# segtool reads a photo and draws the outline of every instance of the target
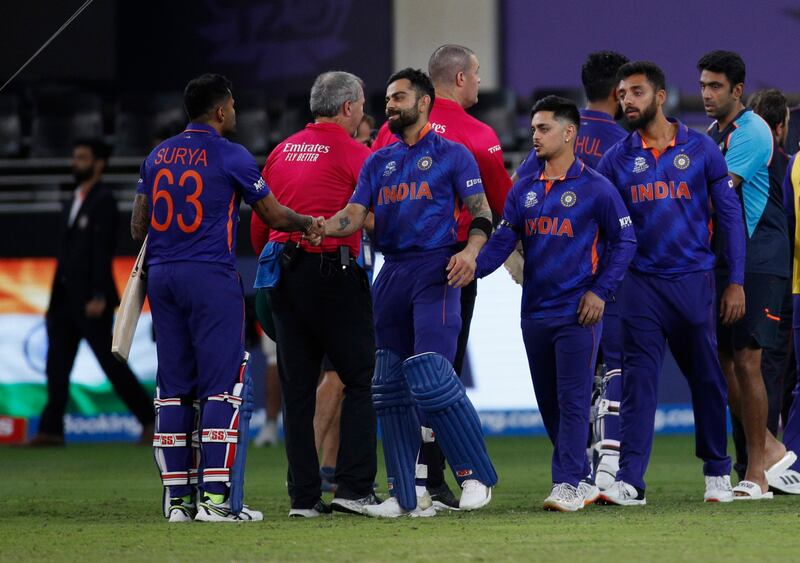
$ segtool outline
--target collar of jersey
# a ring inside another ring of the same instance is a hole
[[[675,136],[667,147],[670,147],[685,143],[688,139],[688,127],[677,119],[675,118],[668,118],[668,121],[677,125],[677,130]],[[631,139],[634,145],[638,148],[648,150],[649,148],[646,143],[637,130],[633,132]]]
[[[459,111],[461,113],[466,113],[466,111],[460,104],[455,101],[449,99],[441,98],[437,97],[434,101],[432,112],[435,110]]]
[[[184,132],[195,133],[203,133],[210,134],[214,136],[218,136],[217,131],[212,127],[206,124],[191,122],[185,128]]]
[[[584,108],[579,111],[581,117],[604,121],[612,123],[616,123],[611,115],[601,111],[591,110]]]
[[[339,132],[350,137],[345,129],[341,126],[336,123],[328,122],[314,122],[306,124],[306,129],[315,129],[328,131],[333,132]]]
[[[752,111],[752,108],[744,107],[729,124],[724,131],[718,131],[718,121],[716,120],[710,125],[707,131],[710,135],[716,130],[718,135],[722,136],[727,138],[728,134],[734,130],[739,127],[738,122],[748,111]]]
[[[552,180],[546,178],[543,164],[539,179],[541,181],[562,181],[579,177],[583,172],[586,166],[580,158],[576,157],[574,162],[563,176]]]
[[[427,122],[424,127],[420,130],[417,141],[414,145],[407,145],[403,136],[402,133],[398,134],[395,134],[395,137],[404,145],[408,147],[416,146],[421,141],[422,141],[424,137],[430,133],[432,129],[430,122]]]

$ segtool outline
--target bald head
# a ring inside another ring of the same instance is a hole
[[[479,64],[475,53],[469,48],[454,44],[446,44],[436,49],[429,59],[428,72],[435,88],[437,97],[454,100],[466,109],[477,102],[478,88],[480,81],[478,74]]]
[[[428,73],[435,86],[449,86],[454,83],[459,72],[467,72],[471,64],[471,57],[475,55],[472,50],[464,46],[452,44],[446,44],[436,49],[429,59],[428,69]]]

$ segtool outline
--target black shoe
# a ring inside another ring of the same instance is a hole
[[[433,502],[433,507],[437,510],[450,510],[459,511],[459,501],[455,496],[446,483],[443,483],[437,487],[427,488]]]
[[[330,506],[326,504],[320,499],[312,508],[306,509],[291,508],[289,512],[289,517],[296,518],[311,518],[318,517],[325,514],[331,514],[332,510]]]
[[[379,504],[383,501],[373,493],[371,493],[365,497],[354,499],[334,498],[331,504],[331,509],[335,511],[354,514],[364,514],[364,507],[370,505],[375,505]]]

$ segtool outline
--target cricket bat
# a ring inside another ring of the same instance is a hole
[[[117,312],[113,330],[112,353],[117,359],[123,362],[127,362],[135,332],[146,296],[146,273],[144,269],[144,260],[148,238],[145,238],[133,267],[131,274],[128,280]]]

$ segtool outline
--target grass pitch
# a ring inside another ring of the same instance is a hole
[[[545,438],[500,438],[487,441],[501,480],[490,505],[479,512],[442,514],[430,519],[375,520],[341,514],[309,520],[287,518],[289,503],[285,488],[285,456],[282,448],[251,449],[248,465],[247,503],[265,512],[265,522],[249,524],[167,524],[160,513],[161,488],[149,449],[130,445],[70,445],[64,449],[33,450],[0,448],[0,560],[27,561],[78,560],[219,561],[266,560],[289,561],[348,561],[465,560],[478,561],[533,560],[652,561],[741,561],[792,560],[798,556],[800,499],[782,496],[770,501],[704,504],[701,465],[693,456],[693,440],[688,437],[658,438],[648,475],[647,506],[629,508],[593,506],[574,514],[542,512],[541,505],[550,488],[550,444]]]

